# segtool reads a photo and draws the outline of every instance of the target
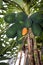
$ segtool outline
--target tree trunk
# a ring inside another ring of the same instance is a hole
[[[30,28],[29,31],[29,32],[26,37],[25,40],[27,40],[27,44],[28,42],[27,46],[24,44],[21,51],[22,51],[20,55],[18,65],[42,65],[41,62],[41,57],[39,56],[41,56],[37,48],[36,41],[34,36]],[[24,54],[24,55],[23,56],[23,54]],[[21,59],[21,57],[22,57],[22,58]],[[24,58],[23,59],[23,57],[24,57]]]
[[[27,65],[41,65],[40,54],[39,55],[38,51],[35,38],[30,28],[29,31],[27,38],[28,48],[29,55],[28,53],[29,59],[29,64]]]
[[[21,50],[18,54],[17,60],[15,64],[16,65],[20,65],[21,61],[22,54]]]
[[[33,48],[32,40],[29,35],[28,36],[27,40],[28,44],[28,51],[29,55],[28,53],[29,61],[29,65],[35,65],[35,62],[33,62],[34,58],[33,51],[34,53]]]

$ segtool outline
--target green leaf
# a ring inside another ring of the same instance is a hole
[[[3,57],[5,56],[0,56],[0,60],[6,60],[11,58]]]
[[[0,10],[2,7],[2,0],[0,0]]]
[[[25,27],[29,27],[28,28],[32,26],[32,22],[30,18],[27,18],[25,22],[24,23]]]
[[[0,63],[0,65],[10,65],[7,63]]]
[[[23,0],[12,0],[21,6],[22,8],[23,6],[23,2],[24,4]]]

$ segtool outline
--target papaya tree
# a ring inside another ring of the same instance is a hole
[[[1,2],[2,4],[0,4],[0,8],[1,8],[2,12],[0,13],[1,15],[4,15],[3,19],[4,19],[4,21],[7,24],[8,27],[6,28],[5,32],[6,31],[5,34],[6,34],[7,38],[11,38],[14,39],[16,37],[16,41],[12,41],[13,42],[13,44],[11,43],[11,45],[12,45],[10,49],[12,49],[12,47],[14,47],[14,45],[21,44],[21,45],[24,45],[25,44],[26,45],[26,43],[28,43],[28,50],[30,55],[31,55],[32,53],[34,54],[32,55],[33,58],[33,55],[35,55],[36,54],[37,55],[37,57],[35,57],[35,59],[37,58],[37,63],[36,63],[36,60],[35,60],[35,64],[37,65],[37,64],[40,65],[41,64],[39,60],[39,57],[38,57],[38,50],[37,51],[36,40],[35,40],[35,37],[41,37],[42,38],[42,34],[43,34],[43,1],[42,0],[41,1],[40,0],[38,1],[38,0],[21,0],[20,2],[19,0],[16,1],[16,0],[1,0]],[[8,49],[9,46],[7,46],[4,50],[4,51],[1,52],[0,55],[2,55]],[[35,51],[32,51],[32,49],[35,49]],[[30,63],[30,65],[32,65],[33,64],[34,65],[32,61],[32,64]],[[33,47],[29,47],[34,45],[34,48]],[[33,60],[30,58],[30,61]],[[5,5],[3,4],[4,1]],[[6,6],[5,8],[4,6]],[[5,13],[4,11],[6,11]],[[5,10],[3,11],[3,10]],[[6,13],[6,12],[8,12]],[[26,40],[24,41],[24,40]],[[34,40],[32,41],[32,40]],[[26,43],[25,42],[26,41]],[[15,44],[14,43],[15,42]],[[33,44],[33,43],[35,43]],[[11,8],[10,7],[11,7]],[[42,40],[43,40],[43,39]],[[35,53],[36,52],[36,53]]]

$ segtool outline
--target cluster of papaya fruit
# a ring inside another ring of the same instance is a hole
[[[8,38],[14,38],[16,35],[18,38],[22,37],[22,36],[27,34],[28,32],[28,30],[29,26],[32,30],[34,34],[35,35],[39,36],[43,31],[43,12],[37,12],[33,14],[28,18],[28,17],[24,12],[20,12],[18,13],[14,13],[6,14],[4,17],[5,22],[9,23],[10,24],[14,23],[13,24],[13,25],[9,27],[6,31],[6,34]]]
[[[6,30],[6,34],[8,38],[14,38],[16,35],[18,39],[21,38],[24,35],[26,34],[27,31],[26,32],[27,28],[24,28],[25,19],[27,18],[27,15],[24,12],[19,12],[19,13],[9,13],[9,14],[7,14],[4,17],[5,22],[9,23],[9,24],[13,24],[11,26],[9,26],[9,28]],[[24,30],[25,30],[25,33],[24,33]],[[24,29],[23,28],[24,28]],[[23,29],[23,30],[22,29]]]
[[[43,12],[38,12],[34,13],[33,15],[31,15],[30,19],[31,17],[32,23],[32,30],[34,34],[35,35],[39,36],[39,34],[40,36],[43,31]]]

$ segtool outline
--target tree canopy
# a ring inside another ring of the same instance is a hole
[[[27,28],[27,29],[31,27],[31,28],[33,32],[36,37],[37,42],[39,43],[43,43],[43,0],[0,0],[0,59],[6,59],[11,58],[14,54],[15,59],[17,56],[17,54],[20,49],[21,49],[22,45],[21,42],[22,44],[23,38],[25,35],[22,35],[22,30],[23,28]]]

